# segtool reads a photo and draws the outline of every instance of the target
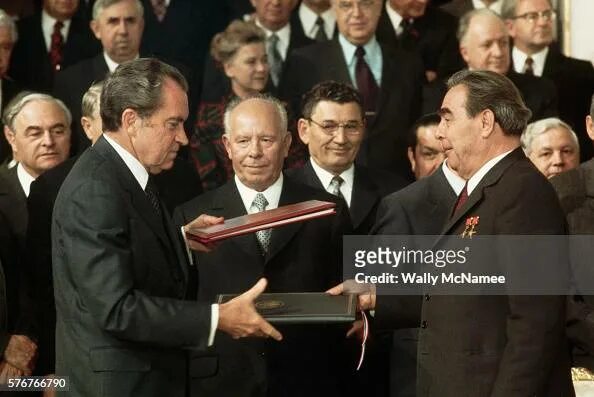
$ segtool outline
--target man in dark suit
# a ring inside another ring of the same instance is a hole
[[[422,300],[418,352],[418,396],[524,396],[528,395],[559,396],[573,396],[564,332],[565,319],[564,298],[559,296],[501,295],[475,295],[463,296],[426,294]],[[554,191],[544,176],[538,172],[521,151],[519,138],[531,113],[522,102],[519,92],[506,77],[487,71],[460,71],[448,81],[449,90],[440,111],[442,119],[438,133],[446,152],[452,151],[458,160],[457,171],[467,181],[442,232],[442,236],[460,236],[470,215],[479,217],[475,232],[483,235],[564,234],[565,226],[563,215]],[[360,305],[365,308],[374,307],[377,325],[397,327],[414,323],[418,315],[418,308],[411,313],[409,304],[401,297],[368,294],[360,295]],[[537,201],[527,199],[526,192],[531,192],[529,197],[540,197]],[[554,256],[559,247],[552,247],[550,254]],[[342,286],[331,291],[339,292]]]
[[[304,167],[289,171],[288,175],[303,183],[343,198],[348,206],[351,220],[355,234],[367,234],[373,224],[377,205],[382,197],[405,186],[406,182],[398,176],[381,170],[376,170],[357,164],[355,160],[363,138],[365,128],[361,96],[351,85],[330,81],[318,84],[304,95],[302,110],[302,116],[297,123],[300,138],[308,148],[310,158]]]
[[[430,82],[438,78],[446,78],[461,68],[463,64],[458,52],[456,35],[457,19],[427,1],[393,0],[386,0],[377,29],[377,37],[380,42],[389,45],[398,47],[417,52],[423,60],[426,77]]]
[[[290,170],[287,174],[298,181],[320,190],[325,190],[345,200],[348,207],[354,234],[367,235],[375,219],[377,206],[383,197],[405,186],[406,182],[398,175],[356,164],[355,159],[363,138],[365,128],[361,96],[351,85],[330,81],[318,84],[305,94],[303,99],[302,116],[297,123],[300,138],[308,148],[310,158],[302,168]],[[362,391],[375,396],[386,395],[388,387],[387,383],[389,334],[376,334],[373,339],[374,343],[368,347],[365,368],[350,380]]]
[[[252,300],[266,287],[263,279],[251,290],[226,304],[216,305],[185,301],[188,271],[186,257],[176,229],[172,227],[169,216],[149,178],[149,172],[171,168],[180,146],[188,143],[182,125],[188,115],[187,82],[175,68],[153,59],[140,59],[122,65],[106,80],[101,97],[101,111],[104,133],[97,143],[80,157],[63,184],[55,204],[52,228],[53,270],[57,316],[56,339],[56,375],[69,375],[71,383],[70,394],[77,396],[113,395],[128,396],[186,396],[186,348],[204,348],[212,343],[217,328],[236,338],[247,336],[271,336],[279,340],[282,336],[256,313]],[[203,216],[193,222],[193,226],[206,226],[222,220]],[[204,246],[192,243],[192,248],[207,250]]]
[[[367,133],[358,155],[358,161],[371,167],[384,169],[411,178],[406,155],[406,132],[420,114],[421,102],[421,88],[424,80],[421,60],[416,56],[399,49],[394,49],[379,44],[375,37],[375,33],[382,5],[379,0],[362,3],[333,0],[332,5],[337,17],[337,24],[339,31],[338,39],[320,43],[296,51],[288,60],[287,71],[284,87],[281,87],[281,97],[289,101],[295,114],[299,114],[300,97],[317,83],[327,80],[333,80],[351,84],[359,89],[363,97],[364,109],[366,113]]]
[[[19,341],[22,346],[31,344],[34,339],[35,352],[39,343],[34,327],[36,316],[35,306],[30,299],[29,276],[26,267],[26,247],[25,240],[29,215],[27,208],[27,199],[32,181],[48,170],[61,163],[68,157],[70,113],[62,103],[46,94],[20,94],[14,98],[6,109],[4,120],[7,136],[14,152],[19,161],[18,166],[0,171],[0,216],[5,221],[4,232],[10,235],[12,247],[7,249],[10,253],[10,258],[4,257],[4,272],[8,281],[6,298],[9,306],[9,316],[10,332],[15,335],[10,339],[13,343]],[[34,359],[26,367],[20,366],[20,370],[30,374],[34,367]]]
[[[468,12],[477,9],[487,8],[497,13],[497,14],[501,14],[501,10],[504,0],[452,0],[441,6],[442,9],[457,17],[461,17]]]
[[[318,42],[328,40],[334,38],[337,33],[336,24],[336,18],[334,11],[331,7],[330,0],[303,0],[296,11],[292,16],[292,26],[299,27],[305,36]]]
[[[17,41],[18,35],[15,23],[7,13],[0,9],[0,114],[13,97],[19,92],[20,88],[18,84],[7,75],[8,68],[10,63],[11,56],[14,45]],[[0,164],[11,160],[11,150],[9,145],[3,132],[3,124],[0,123],[1,132],[0,133]]]
[[[558,115],[557,91],[554,84],[547,78],[518,73],[511,67],[508,32],[503,20],[491,10],[485,9],[478,9],[465,14],[461,19],[458,34],[460,41],[460,53],[470,70],[488,70],[506,75],[516,86],[519,90],[525,103],[532,113],[532,120],[539,120],[545,118],[553,117]],[[446,90],[443,84],[438,90],[440,94],[431,99],[426,98],[425,107],[431,101],[432,112],[438,109]]]
[[[591,158],[594,154],[594,147],[586,132],[583,121],[583,115],[588,113],[591,94],[594,90],[594,67],[591,62],[568,57],[561,53],[557,44],[553,42],[554,38],[554,23],[556,19],[556,15],[549,0],[510,0],[505,2],[502,11],[502,16],[506,21],[514,45],[511,52],[513,68],[516,72],[549,78],[556,86],[559,103],[559,117],[573,128],[579,138],[582,162]]]
[[[11,76],[28,89],[45,92],[51,92],[54,85],[54,77],[57,72],[81,60],[94,55],[100,50],[93,39],[86,20],[82,16],[76,15],[78,0],[65,2],[56,0],[44,0],[42,10],[34,15],[18,22],[18,28],[20,39],[15,46],[10,71]]]
[[[84,94],[91,85],[104,79],[108,73],[112,73],[121,63],[135,59],[139,56],[140,43],[144,26],[143,7],[139,0],[122,0],[114,2],[103,0],[97,0],[93,7],[93,19],[90,25],[95,37],[101,42],[102,52],[92,58],[86,59],[58,73],[54,90],[54,95],[63,100],[73,113],[73,154],[79,154],[89,146],[89,142],[79,122],[81,115],[80,110],[81,100]]]
[[[177,224],[183,224],[200,212],[230,218],[313,199],[337,202],[336,215],[284,226],[223,241],[215,252],[207,255],[198,254],[194,256],[200,282],[197,296],[202,300],[213,301],[217,294],[239,292],[262,276],[267,276],[272,292],[321,292],[335,280],[341,278],[341,247],[343,234],[349,230],[348,214],[343,202],[329,194],[298,183],[282,174],[283,161],[289,150],[291,135],[287,130],[287,117],[283,105],[275,98],[260,96],[235,101],[228,106],[225,119],[229,121],[223,139],[236,176],[226,184],[179,207],[174,218]],[[344,338],[343,330],[323,326],[313,327],[295,325],[282,327],[284,338],[282,344],[235,341],[221,335],[213,349],[193,356],[191,366],[193,396],[299,396],[324,394],[333,395],[344,389],[339,381],[339,370],[353,363],[335,362],[336,357],[341,357],[338,347]]]

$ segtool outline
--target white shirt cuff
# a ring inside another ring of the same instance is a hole
[[[219,305],[217,304],[212,304],[211,307],[211,321],[210,332],[208,340],[208,345],[209,347],[213,345],[218,324],[219,316]]]
[[[188,244],[187,238],[184,230],[184,226],[181,226],[181,232],[183,239],[189,263],[191,266],[194,265],[192,252]]]

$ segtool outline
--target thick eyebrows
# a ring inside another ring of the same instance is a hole
[[[443,107],[437,111],[437,114],[442,118],[446,116],[451,115],[453,114],[451,110],[450,109],[446,107]]]

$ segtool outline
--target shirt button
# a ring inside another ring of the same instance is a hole
[[[422,329],[426,329],[427,327],[427,321],[423,320],[421,323],[421,327]]]

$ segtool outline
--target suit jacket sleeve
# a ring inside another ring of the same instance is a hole
[[[54,222],[53,235],[54,259],[66,254],[69,276],[87,310],[91,313],[100,328],[118,338],[131,341],[171,347],[206,347],[210,329],[211,305],[170,298],[155,296],[148,291],[138,289],[133,267],[151,266],[151,263],[135,263],[135,256],[139,251],[154,248],[149,246],[153,241],[146,238],[146,234],[150,232],[142,219],[134,216],[129,203],[122,196],[123,192],[102,181],[87,180],[71,194],[67,205],[61,208],[60,218]]]
[[[420,320],[422,300],[420,296],[404,295],[385,295],[380,293],[376,296],[375,319],[375,323],[379,329],[414,328],[419,326]],[[375,225],[373,227],[370,234],[377,235],[410,235],[412,229],[409,223],[410,221],[399,200],[392,195],[382,199],[378,208]]]
[[[523,296],[508,296],[507,340],[502,356],[491,396],[540,395],[540,388],[545,384],[561,348],[565,323],[565,298],[561,296]],[[522,187],[505,190],[517,194],[509,194],[501,200],[497,222],[498,234],[504,235],[533,234],[564,235],[565,231],[564,217],[554,191],[547,180],[540,178],[516,178],[515,183]],[[530,191],[540,192],[538,200],[527,200],[525,194]],[[559,252],[560,247],[551,247],[551,254],[563,258],[569,257]],[[518,219],[529,219],[529,222],[518,223]],[[560,270],[564,264],[559,262]]]

